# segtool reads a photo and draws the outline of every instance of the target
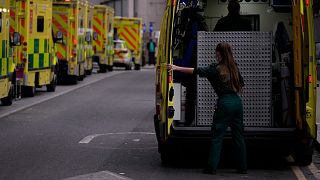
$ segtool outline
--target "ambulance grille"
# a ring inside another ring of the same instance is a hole
[[[272,49],[271,45],[272,39],[272,34],[267,32],[198,32],[198,67],[204,67],[215,61],[215,48],[218,43],[223,42],[227,42],[232,45],[234,56],[244,80],[245,84],[243,91],[240,95],[242,99],[244,107],[244,124],[248,127],[268,127],[272,126],[271,109],[271,101],[272,71],[271,67],[272,59]],[[197,117],[196,122],[197,126],[210,126],[213,121],[213,115],[217,97],[207,79],[198,77],[197,82],[198,87],[197,106]]]

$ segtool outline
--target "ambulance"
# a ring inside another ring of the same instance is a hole
[[[211,127],[214,122],[213,115],[217,97],[207,79],[198,77],[193,82],[192,77],[176,72],[168,71],[165,65],[170,64],[196,68],[204,67],[215,61],[215,46],[222,41],[232,44],[234,56],[245,82],[245,87],[240,95],[242,99],[244,108],[244,134],[248,148],[259,154],[261,148],[267,148],[270,153],[274,151],[284,156],[292,155],[297,164],[308,165],[312,162],[313,143],[316,136],[316,81],[316,69],[314,33],[314,14],[320,10],[313,11],[313,1],[303,0],[283,1],[273,0],[269,5],[269,1],[240,1],[242,17],[251,22],[253,31],[247,31],[217,32],[213,30],[219,18],[228,14],[227,7],[228,1],[213,0],[208,1],[186,0],[167,0],[167,4],[162,21],[156,70],[156,99],[154,121],[155,129],[162,161],[166,163],[171,160],[182,151],[179,147],[203,147],[197,143],[202,142],[209,147],[201,149],[209,149],[210,137],[212,136]],[[228,143],[231,139],[232,135],[229,129],[225,136],[224,142]],[[207,30],[198,29],[203,22],[207,25]],[[184,123],[191,119],[193,123],[188,124]]]
[[[85,62],[84,66],[85,72],[86,75],[90,75],[92,73],[93,67],[92,57],[93,55],[93,45],[92,47],[93,38],[92,40],[93,34],[93,22],[94,6],[92,3],[88,2],[87,2],[86,6],[85,19]]]
[[[59,34],[59,38],[62,35],[63,43],[57,45],[57,55],[59,63],[59,68],[58,81],[62,83],[77,84],[78,80],[81,81],[84,79],[85,75],[85,48],[86,44],[85,37],[85,25],[86,21],[85,16],[87,8],[87,1],[83,0],[77,0],[73,1],[65,0],[53,0],[53,7],[52,17],[53,33],[55,34]]]
[[[19,87],[22,96],[27,96],[31,97],[35,95],[36,89],[43,86],[47,86],[47,91],[51,92],[55,91],[57,80],[57,62],[55,54],[55,46],[54,41],[56,40],[52,33],[52,3],[48,0],[28,0],[24,1],[16,0],[10,0],[10,37],[12,37],[14,49],[13,54],[13,58],[16,65],[16,82]]]
[[[93,51],[94,49],[93,61],[98,63],[99,67],[99,72],[106,72],[107,70],[112,71],[113,69],[113,56],[114,52],[113,47],[113,25],[114,9],[108,6],[102,5],[95,5],[94,7],[93,30]]]
[[[123,40],[126,42],[127,46],[131,51],[132,55],[132,62],[133,60],[135,66],[135,70],[140,70],[142,62],[142,39],[143,35],[142,24],[142,19],[140,18],[117,17],[116,17],[114,19],[114,33],[115,39]]]
[[[0,96],[1,104],[4,105],[10,105],[12,104],[14,89],[13,83],[15,82],[14,75],[14,66],[12,56],[12,48],[10,47],[9,30],[9,23],[10,13],[9,4],[9,0],[2,0],[0,6],[0,43],[1,41],[0,50]]]

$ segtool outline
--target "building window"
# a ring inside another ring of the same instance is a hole
[[[38,16],[37,19],[37,32],[44,32],[44,17],[42,16]]]

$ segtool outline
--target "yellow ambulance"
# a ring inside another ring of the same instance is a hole
[[[92,47],[93,38],[92,40],[93,34],[93,22],[94,6],[92,3],[88,2],[87,2],[86,6],[85,19],[85,58],[85,62],[84,66],[85,72],[86,75],[90,75],[92,73],[93,67],[92,57],[93,55],[93,45]]]
[[[305,0],[293,0],[286,4],[282,1],[273,1],[271,5],[274,11],[270,11],[269,1],[261,2],[249,1],[240,3],[242,16],[249,21],[254,31],[212,31],[217,23],[219,17],[227,15],[228,1],[210,0],[183,0],[179,1],[167,0],[167,4],[162,21],[156,70],[156,110],[154,118],[155,129],[162,161],[166,163],[171,160],[180,152],[180,147],[202,147],[195,150],[209,149],[210,140],[212,136],[211,127],[215,120],[213,117],[217,96],[206,78],[196,77],[194,83],[191,79],[186,79],[186,75],[178,72],[168,71],[166,65],[171,64],[196,68],[205,67],[215,61],[215,46],[222,41],[232,44],[234,56],[245,82],[244,90],[240,95],[243,101],[244,113],[244,135],[249,149],[258,154],[262,148],[267,148],[270,153],[276,152],[284,156],[292,154],[296,162],[301,165],[309,165],[312,161],[313,143],[317,135],[316,120],[316,101],[316,72],[313,1]],[[225,136],[224,143],[230,142],[232,134],[229,128]],[[208,29],[197,30],[202,23],[206,24]],[[190,51],[193,56],[195,62],[189,61]],[[186,124],[187,118],[192,118],[192,123]],[[195,92],[191,87],[186,83],[192,83]],[[223,151],[231,150],[226,147]],[[192,100],[188,94],[192,94]],[[202,145],[207,145],[205,149]]]
[[[99,72],[106,72],[107,70],[112,71],[113,67],[113,25],[114,9],[110,7],[103,5],[95,5],[94,8],[93,32],[93,48],[94,52],[93,61],[98,63],[99,67]]]
[[[84,0],[77,0],[73,1],[65,0],[53,0],[53,12],[52,17],[53,33],[62,35],[63,39],[63,43],[57,45],[57,55],[59,63],[59,71],[58,78],[59,82],[64,83],[76,84],[79,81],[83,80],[85,76],[85,70],[84,66],[86,57],[85,56],[85,48],[86,44],[85,39],[85,18],[87,2]]]
[[[15,80],[13,74],[14,76],[14,66],[12,58],[12,48],[10,47],[9,30],[9,21],[10,15],[9,4],[9,0],[4,0],[0,5],[0,44],[1,42],[0,49],[0,96],[1,104],[4,105],[11,105],[12,103],[14,87],[13,88],[13,83]]]
[[[114,33],[115,39],[117,39],[124,40],[126,43],[128,48],[131,50],[132,54],[132,61],[133,61],[135,65],[135,69],[138,70],[141,68],[142,60],[142,33],[143,35],[142,26],[142,19],[140,18],[117,17],[116,17],[114,19]]]
[[[23,96],[34,96],[35,94],[36,88],[46,86],[49,93],[55,91],[57,80],[57,64],[54,45],[54,37],[52,34],[52,4],[50,0],[32,0],[34,1],[27,0],[23,1],[17,0],[10,0],[10,33],[13,40],[14,49],[13,56],[16,67],[16,82],[18,86],[21,86],[21,92]]]

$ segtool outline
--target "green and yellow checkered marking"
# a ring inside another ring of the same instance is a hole
[[[7,76],[8,70],[8,63],[9,63],[8,59],[8,55],[6,51],[6,46],[7,42],[6,40],[2,40],[0,48],[0,77],[5,76]]]
[[[47,39],[34,39],[29,41],[29,45],[31,52],[29,50],[28,57],[28,67],[30,70],[34,69],[38,69],[47,68],[51,66],[50,61],[49,44],[49,40]]]

